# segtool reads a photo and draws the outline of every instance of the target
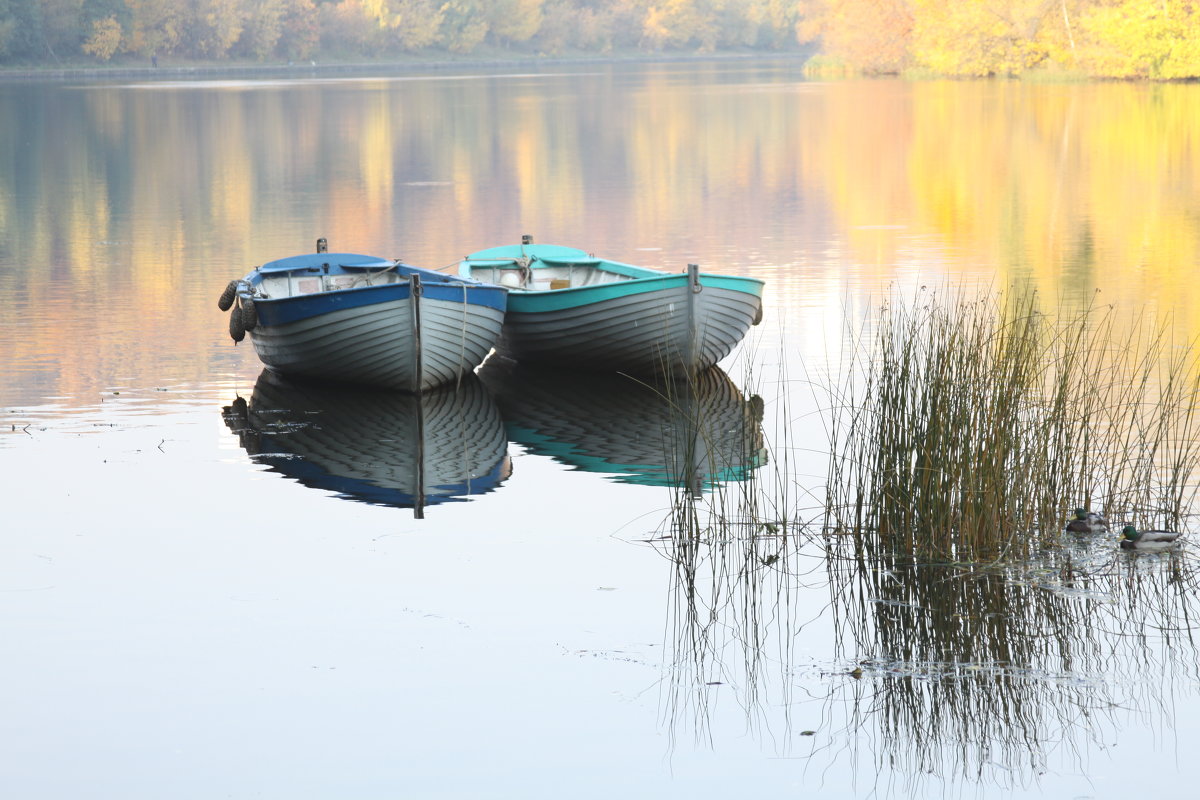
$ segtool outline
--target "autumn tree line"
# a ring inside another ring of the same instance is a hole
[[[1200,76],[1200,0],[0,0],[0,64],[81,64],[141,60],[272,62],[454,54],[509,53],[528,55],[596,54],[816,50],[820,68],[870,74],[928,73],[958,76],[1019,75],[1036,69],[1119,78],[1183,79]]]
[[[823,53],[835,63],[870,74],[919,70],[941,75],[964,76],[1020,75],[1037,69],[1113,78],[1190,79],[1200,76],[1200,0],[802,0],[798,34],[799,39],[820,39]]]

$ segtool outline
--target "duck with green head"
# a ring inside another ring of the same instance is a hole
[[[1107,521],[1101,514],[1087,511],[1083,508],[1076,508],[1075,513],[1075,518],[1069,521],[1066,526],[1067,531],[1079,533],[1089,533],[1107,531],[1109,526]]]
[[[1132,524],[1124,527],[1120,544],[1123,549],[1154,552],[1166,550],[1180,543],[1181,532],[1157,530],[1138,531]]]

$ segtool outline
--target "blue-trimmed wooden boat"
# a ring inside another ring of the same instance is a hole
[[[240,396],[224,410],[223,417],[251,458],[302,484],[356,502],[412,509],[419,518],[428,506],[469,499],[495,490],[512,474],[505,427],[494,399],[476,376],[468,373],[462,380],[421,394],[293,380],[267,369],[261,372],[248,402]]]
[[[510,290],[503,333],[497,350],[520,361],[564,364],[577,368],[647,374],[687,375],[712,366],[725,357],[761,317],[763,280],[701,272],[693,264],[683,273],[669,273],[596,257],[573,247],[534,244],[527,235],[520,245],[494,247],[469,254],[459,265],[459,276],[501,285]]]
[[[271,261],[256,268],[239,281],[232,281],[219,300],[220,308],[230,311],[230,335],[238,342],[248,331],[258,356],[266,366],[289,375],[419,392],[460,378],[478,366],[492,349],[500,335],[506,304],[505,289],[383,258],[357,254],[326,252],[320,239],[317,252]]]

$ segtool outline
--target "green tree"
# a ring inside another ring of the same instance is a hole
[[[694,43],[703,51],[712,51],[715,47],[719,31],[712,3],[705,0],[665,0],[648,8],[644,21],[644,36],[654,49],[681,48]]]
[[[377,23],[384,36],[386,46],[412,51],[428,47],[437,41],[443,16],[440,0],[364,0],[364,9]]]
[[[280,41],[277,45],[277,54],[290,59],[297,58],[310,58],[316,50],[319,42],[318,14],[316,5],[310,0],[284,0],[284,11],[281,23],[282,29]]]
[[[439,40],[450,52],[469,53],[483,42],[489,31],[489,20],[482,0],[447,0],[441,7],[442,16],[439,32]]]
[[[264,61],[274,54],[277,45],[283,34],[283,19],[286,8],[284,0],[248,0],[245,9],[244,25],[240,37],[233,49],[234,54],[254,57],[260,61]]]
[[[557,53],[568,47],[591,52],[608,53],[617,48],[636,48],[643,43],[643,22],[647,12],[647,0],[546,0],[543,9],[543,22],[533,41],[540,53]]]
[[[182,30],[181,46],[186,54],[197,57],[219,59],[227,57],[230,48],[241,35],[244,25],[244,13],[239,0],[196,0],[189,7],[185,25]]]
[[[317,25],[319,34],[319,49],[332,52],[367,52],[377,40],[382,43],[379,21],[364,8],[362,0],[340,0],[339,2],[320,3],[316,8]]]
[[[545,0],[493,0],[488,9],[488,15],[490,35],[500,44],[519,44],[529,41],[538,31],[543,23]]]
[[[182,31],[186,23],[182,14],[182,8],[176,3],[169,0],[127,0],[130,8],[132,20],[127,37],[126,50],[147,58],[161,54],[174,53],[179,46]]]
[[[757,0],[755,13],[759,21],[760,32],[757,44],[775,49],[779,49],[795,45],[800,40],[797,31],[802,19],[800,3],[795,0]]]
[[[40,47],[36,40],[36,7],[31,0],[0,0],[0,59],[11,59],[32,57],[39,51]]]
[[[78,52],[85,35],[82,25],[82,14],[83,0],[34,0],[35,11],[36,39],[51,59],[58,61],[64,56],[71,56]]]
[[[397,9],[392,26],[396,40],[400,47],[408,51],[415,51],[430,47],[437,42],[443,19],[444,11],[438,0],[393,0]]]

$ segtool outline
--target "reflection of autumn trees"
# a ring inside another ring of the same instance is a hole
[[[720,65],[695,63],[682,68],[606,69],[594,75],[254,84],[65,88],[13,85],[0,97],[0,250],[0,382],[11,387],[8,364],[45,364],[45,379],[68,394],[95,375],[173,375],[179,363],[199,377],[240,356],[225,336],[214,293],[258,262],[308,249],[317,235],[329,236],[331,246],[441,267],[476,249],[515,240],[523,233],[674,271],[693,259],[716,271],[749,272],[768,279],[774,299],[785,306],[815,280],[869,287],[915,269],[932,280],[949,271],[969,278],[1030,279],[1050,294],[1104,292],[1101,299],[1137,308],[1160,301],[1178,308],[1186,331],[1200,334],[1200,287],[1192,275],[1200,256],[1195,210],[1200,203],[1200,88],[1195,85],[857,81],[809,84],[767,69],[741,80]],[[100,319],[94,336],[77,337],[78,319]]]
[[[824,156],[806,178],[827,185],[856,262],[890,269],[914,261],[928,274],[939,269],[939,252],[952,251],[955,268],[995,274],[999,280],[1030,279],[1050,293],[1087,293],[1102,288],[1104,299],[1139,309],[1147,298],[1157,298],[1189,315],[1200,309],[1200,287],[1192,277],[1200,256],[1200,233],[1193,213],[1200,199],[1200,132],[1191,121],[1200,117],[1200,93],[1194,85],[1104,84],[1049,85],[1008,82],[977,84],[942,81],[911,84],[902,92],[892,82],[864,81],[839,85],[821,122],[829,128],[821,143]],[[936,243],[936,250],[912,253],[913,241]],[[1200,333],[1200,319],[1192,317],[1186,329]]]
[[[822,37],[825,52],[849,66],[870,73],[888,73],[912,67],[955,76],[1017,75],[1036,68],[1066,69],[1100,76],[1169,79],[1200,76],[1200,2],[1189,0],[801,0],[805,15],[804,35]]]

